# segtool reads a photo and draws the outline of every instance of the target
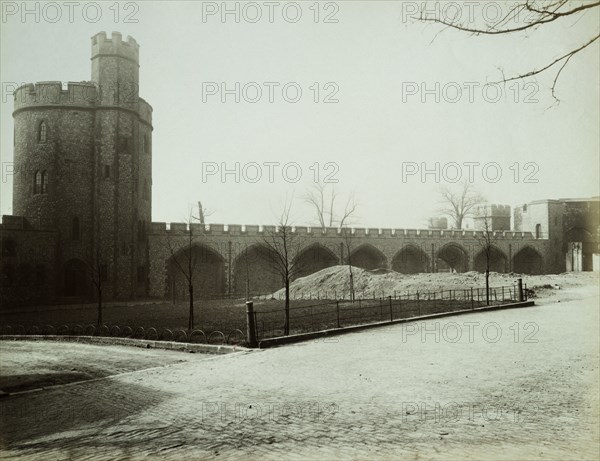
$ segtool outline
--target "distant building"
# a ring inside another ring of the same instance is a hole
[[[515,208],[513,217],[514,229],[518,231],[532,232],[536,239],[550,239],[555,249],[556,263],[568,271],[585,271],[600,270],[598,266],[598,256],[600,252],[600,196],[591,198],[547,200],[538,200]]]
[[[493,231],[511,230],[511,207],[508,205],[501,205],[493,204],[480,207],[475,210],[473,217],[474,229],[477,230],[485,230],[487,221],[487,229]]]
[[[437,230],[444,230],[448,229],[448,221],[446,217],[433,217],[428,219],[428,229]]]

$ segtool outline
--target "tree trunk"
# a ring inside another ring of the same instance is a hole
[[[284,334],[285,336],[289,335],[289,331],[290,303],[290,282],[289,278],[286,278],[285,283],[285,305],[284,328]]]
[[[489,306],[490,304],[490,298],[489,293],[490,295],[489,280],[489,264],[486,268],[486,273],[485,277],[486,281],[486,305]]]
[[[353,303],[355,299],[354,287],[353,280],[353,274],[352,267],[349,263],[348,268],[349,266],[350,278],[350,288],[351,302]]]
[[[100,287],[98,290],[98,314],[97,323],[98,327],[102,325],[102,290]]]
[[[194,304],[193,285],[189,284],[188,288],[189,292],[189,321],[188,328],[190,332],[193,331],[194,327]]]

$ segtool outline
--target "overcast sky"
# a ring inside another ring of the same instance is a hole
[[[119,20],[115,21],[113,2],[100,3],[102,17],[94,22],[97,12],[82,1],[70,23],[68,7],[62,4],[62,16],[52,24],[57,12],[40,4],[40,17],[4,14],[1,25],[1,74],[3,96],[1,110],[2,214],[12,213],[12,179],[5,177],[6,165],[12,161],[13,99],[5,93],[13,82],[90,80],[90,37],[100,31],[117,31],[134,37],[140,45],[140,95],[153,106],[153,221],[182,221],[190,205],[200,200],[214,212],[209,221],[230,224],[272,224],[285,196],[295,196],[294,223],[310,224],[315,220],[301,198],[314,179],[316,162],[322,178],[331,172],[341,201],[352,191],[360,203],[356,223],[361,227],[424,227],[426,218],[435,214],[438,187],[456,178],[456,163],[465,177],[470,173],[464,162],[473,162],[474,182],[490,202],[514,205],[538,199],[599,196],[599,56],[597,43],[573,58],[563,72],[555,88],[561,103],[554,106],[550,91],[555,72],[505,87],[482,87],[501,78],[500,67],[508,77],[534,69],[571,50],[598,33],[598,12],[534,31],[510,36],[475,37],[449,29],[436,36],[442,27],[410,20],[410,2],[378,1],[341,1],[320,5],[316,24],[314,2],[299,2],[302,18],[292,23],[299,8],[279,1],[270,23],[268,5],[258,1],[263,17],[252,24],[257,10],[240,4],[240,22],[231,14],[223,21],[218,11],[203,20],[202,12],[221,7],[221,2],[153,2],[119,4]],[[238,104],[230,94],[223,104],[220,94],[205,94],[212,82],[234,90],[236,81],[247,90]],[[440,162],[440,184],[432,173],[423,179],[419,173],[403,178],[403,170],[425,166],[433,171]],[[223,165],[233,171],[239,163],[239,183],[235,174],[201,176]],[[482,2],[471,7],[478,18],[495,13]],[[3,2],[3,14],[21,8],[21,2]],[[276,162],[272,183],[266,162]],[[269,87],[263,82],[273,82],[273,102],[269,102]],[[256,86],[262,88],[262,97],[254,104]],[[256,181],[256,164],[261,165],[262,177]],[[298,86],[303,93],[293,104]]]

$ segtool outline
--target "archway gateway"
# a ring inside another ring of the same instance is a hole
[[[194,289],[194,298],[221,296],[225,294],[226,281],[224,260],[222,256],[210,247],[200,244],[194,244],[191,249],[185,248],[180,250],[168,260],[168,290],[173,300],[189,300],[188,282],[187,278],[190,273],[190,257],[191,259],[191,272]]]

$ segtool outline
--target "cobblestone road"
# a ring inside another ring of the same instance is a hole
[[[598,430],[599,391],[598,294],[578,293],[583,299],[528,308],[473,314],[383,328],[264,351],[240,353],[153,368],[0,400],[3,457],[7,459],[138,459],[146,457],[168,459],[451,459],[599,459]]]

